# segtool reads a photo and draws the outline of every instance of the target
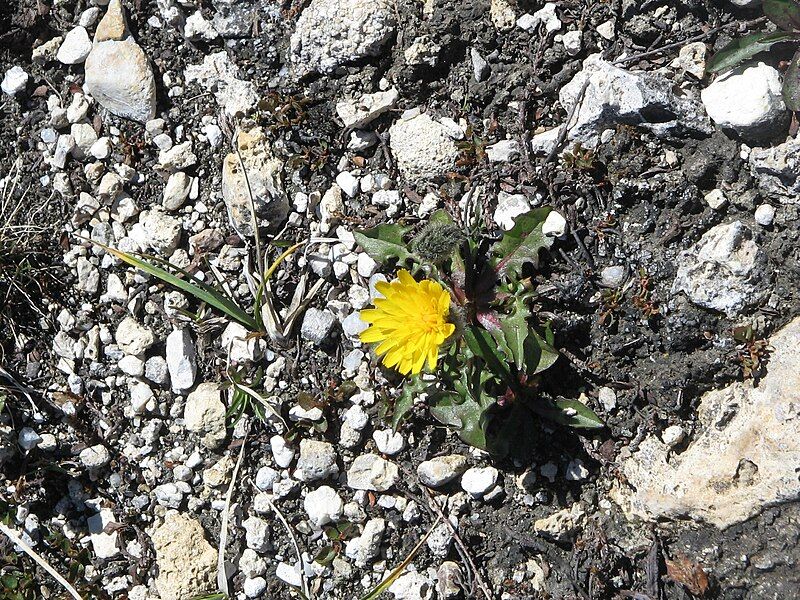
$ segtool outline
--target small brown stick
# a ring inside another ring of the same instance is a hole
[[[429,490],[420,483],[419,486],[425,494],[429,505],[433,509],[446,525],[459,548],[462,555],[468,563],[474,575],[476,583],[486,599],[487,600],[492,600],[492,596],[481,574],[471,556],[466,546],[455,528],[450,521],[444,514],[442,510],[436,502]]]
[[[734,25],[743,25],[747,28],[757,25],[765,21],[767,17],[760,17],[760,18],[745,22],[744,24],[735,21],[712,29],[704,33],[696,35],[688,39],[675,42],[650,50],[627,57],[617,59],[611,64],[623,64],[631,62],[657,54],[661,53],[665,51],[707,38]]]
[[[559,135],[554,145],[547,156],[545,163],[551,163],[566,139],[570,126],[570,124],[577,111],[582,103],[590,82],[590,79],[587,77],[580,90],[576,99],[575,103],[570,110],[566,120],[559,133]]]

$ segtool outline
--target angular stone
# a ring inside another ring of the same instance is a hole
[[[109,4],[109,9],[99,24],[95,34],[93,47],[85,61],[85,78],[84,89],[105,108],[117,116],[144,123],[154,118],[156,110],[156,98],[155,79],[148,59],[141,48],[129,34],[120,0],[112,0]]]
[[[567,141],[581,142],[584,146],[593,147],[599,143],[602,130],[622,124],[637,126],[651,131],[658,136],[681,135],[696,133],[709,134],[714,130],[700,103],[690,98],[676,95],[673,89],[673,82],[662,75],[629,71],[616,66],[596,54],[588,57],[583,64],[583,68],[559,93],[559,99],[563,108],[569,113],[582,97],[580,104],[569,125]],[[535,152],[547,154],[552,148],[561,129],[557,128],[534,136],[531,143]]]
[[[225,419],[225,406],[221,400],[219,385],[209,382],[201,384],[188,396],[184,410],[184,422],[187,430],[200,434],[203,445],[211,449],[219,447],[225,439],[227,434]]]
[[[162,600],[188,600],[216,590],[217,552],[205,539],[203,529],[199,521],[182,514],[170,513],[163,524],[153,533],[152,538],[158,569],[155,585]]]
[[[290,57],[299,78],[314,72],[328,73],[340,65],[368,56],[377,55],[381,48],[393,35],[396,19],[395,6],[388,0],[340,0],[334,3],[327,0],[312,0],[299,17],[290,41]]]
[[[750,140],[768,139],[782,130],[788,122],[789,116],[782,95],[782,85],[781,76],[778,70],[763,63],[753,66],[732,70],[719,77],[701,93],[702,100],[708,114],[715,123],[724,129],[729,129]]]
[[[683,453],[672,454],[668,446],[655,437],[646,438],[634,453],[622,461],[623,472],[630,486],[617,486],[613,495],[629,516],[652,520],[663,518],[703,521],[725,528],[755,516],[765,507],[800,499],[800,479],[797,475],[797,467],[800,463],[800,318],[796,318],[769,339],[772,350],[765,375],[755,387],[751,381],[735,382],[724,388],[707,392],[701,399],[698,408],[700,430]]]
[[[355,128],[364,126],[379,116],[395,106],[399,97],[399,93],[393,88],[388,91],[362,95],[358,100],[348,101],[341,101],[336,104],[336,110],[337,114],[346,127],[351,127]]]
[[[190,389],[194,384],[196,373],[196,353],[195,346],[188,328],[174,330],[166,338],[166,359],[170,375],[172,390],[178,393]]]
[[[375,454],[365,454],[356,457],[347,473],[347,486],[353,489],[385,492],[395,484],[399,477],[399,469],[395,464],[386,460]]]
[[[773,147],[761,148],[754,148],[751,152],[749,158],[749,164],[751,171],[757,182],[761,192],[783,204],[796,204],[800,202],[800,147],[800,141],[792,138],[781,144]]]
[[[454,166],[458,153],[455,143],[448,134],[448,129],[443,125],[435,121],[428,114],[420,114],[411,118],[397,121],[390,129],[390,145],[401,172],[405,178],[415,183],[436,178]]]
[[[677,261],[679,266],[672,288],[672,293],[684,292],[694,304],[734,316],[747,306],[755,305],[769,295],[769,290],[765,284],[769,277],[767,256],[754,241],[752,231],[738,220],[728,224],[717,225],[703,235],[693,247],[681,253]]]
[[[251,237],[254,233],[253,223],[254,219],[251,208],[251,199],[259,225],[275,228],[284,222],[289,213],[289,203],[280,178],[283,163],[274,156],[269,143],[260,127],[256,127],[248,132],[240,131],[237,140],[239,155],[232,153],[228,154],[223,162],[222,183],[222,191],[231,224],[242,237]]]

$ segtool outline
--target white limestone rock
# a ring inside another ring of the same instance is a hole
[[[301,77],[313,73],[329,73],[339,66],[366,56],[376,56],[381,48],[393,35],[396,21],[395,6],[388,0],[341,0],[335,3],[324,0],[311,0],[298,19],[295,30],[290,39],[290,57],[297,76]]]
[[[205,447],[212,449],[218,448],[224,441],[227,435],[225,416],[226,409],[222,401],[219,385],[208,382],[200,384],[188,397],[184,409],[184,421],[187,430],[201,435],[201,441]]]
[[[156,96],[155,79],[148,59],[141,48],[130,35],[122,5],[120,0],[110,0],[106,14],[101,21],[96,31],[91,51],[86,59],[84,90],[94,98],[102,106],[117,116],[144,123],[154,118],[156,111]]]
[[[646,438],[635,451],[621,461],[623,473],[630,486],[616,486],[613,496],[630,518],[661,519],[692,519],[725,528],[753,517],[767,507],[800,499],[800,481],[795,470],[800,462],[800,319],[796,318],[768,340],[772,350],[766,375],[754,386],[752,380],[734,382],[726,387],[704,393],[697,410],[699,421],[698,431],[686,449],[678,454],[672,453],[668,444],[654,436]]]
[[[766,284],[770,275],[767,257],[754,240],[752,231],[739,220],[728,224],[720,224],[705,233],[695,245],[681,253],[677,261],[678,269],[672,288],[672,293],[684,292],[694,304],[722,312],[732,317],[739,313],[745,307],[754,305],[763,300],[770,292]]]
[[[155,581],[156,588],[162,600],[186,600],[216,591],[217,550],[206,541],[202,526],[197,519],[175,512],[169,512],[163,524],[158,527],[151,536],[158,568],[158,574]]]
[[[390,130],[390,144],[392,153],[404,178],[414,183],[435,179],[454,167],[458,152],[457,146],[448,133],[448,129],[443,125],[435,121],[428,115],[423,113],[407,119],[402,119],[393,124]]]
[[[281,179],[282,162],[273,155],[271,147],[263,131],[259,126],[247,131],[240,131],[237,138],[239,154],[233,153],[228,154],[223,162],[222,183],[222,192],[231,224],[244,239],[254,235],[254,219],[259,226],[278,227],[286,220],[289,210],[289,203]],[[255,216],[251,210],[251,193],[252,205],[255,209]]]
[[[782,80],[778,70],[759,61],[757,65],[730,71],[719,77],[700,94],[707,113],[716,124],[724,129],[729,129],[749,140],[767,139],[786,126],[789,117],[782,95]]]

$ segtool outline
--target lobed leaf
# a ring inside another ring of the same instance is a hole
[[[396,432],[400,424],[404,418],[413,408],[415,397],[425,391],[430,385],[425,382],[419,376],[415,376],[404,383],[401,394],[394,405],[391,421],[392,430]]]
[[[550,368],[555,363],[559,356],[552,344],[532,329],[525,343],[525,367],[527,375],[535,375]]]
[[[736,39],[714,55],[707,65],[707,72],[716,73],[731,69],[741,63],[757,54],[768,50],[773,46],[779,43],[795,40],[800,40],[800,33],[779,31],[770,33],[760,32],[752,34]]]
[[[523,371],[526,361],[526,341],[529,336],[530,327],[528,321],[530,315],[530,311],[527,305],[522,298],[516,296],[511,314],[500,317],[500,325],[506,346],[510,352],[510,356],[519,371]]]
[[[384,264],[393,258],[397,259],[399,263],[403,263],[412,257],[412,255],[403,239],[411,228],[402,226],[398,224],[382,224],[370,229],[354,231],[354,236],[356,241],[370,257],[380,264]]]
[[[495,265],[495,269],[499,275],[519,276],[524,264],[529,262],[538,267],[540,250],[550,248],[553,242],[553,238],[543,235],[542,227],[547,216],[551,210],[549,207],[535,209],[517,217],[513,228],[505,233],[500,241],[495,244],[492,250],[499,262]]]

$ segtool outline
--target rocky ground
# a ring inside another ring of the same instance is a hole
[[[797,123],[781,98],[781,78],[792,49],[777,47],[722,77],[705,75],[706,60],[733,37],[764,27],[758,0],[633,1],[367,0],[13,0],[0,6],[0,478],[0,516],[6,532],[17,535],[87,598],[186,600],[225,592],[232,598],[361,598],[402,561],[444,515],[385,598],[797,599],[800,526],[800,333]],[[554,207],[545,230],[555,241],[534,274],[539,317],[550,322],[561,357],[540,383],[543,395],[583,400],[607,425],[591,436],[534,421],[502,459],[474,450],[429,417],[423,397],[396,434],[386,422],[401,383],[357,339],[377,281],[395,277],[356,245],[353,230],[391,221],[418,227],[439,207],[457,219],[479,213],[487,238],[513,227],[515,217],[538,205]],[[267,292],[276,314],[268,335],[255,336],[223,314],[119,260],[107,247],[159,257],[225,289],[249,311],[257,250],[273,261],[289,244],[306,242],[276,268]],[[63,598],[63,588],[4,535],[0,537],[0,599]],[[245,397],[231,382],[254,389],[267,404],[237,405]],[[251,207],[261,232],[257,249]]]

